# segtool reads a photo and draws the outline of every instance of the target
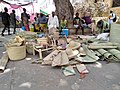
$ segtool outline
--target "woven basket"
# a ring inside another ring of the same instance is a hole
[[[24,45],[25,46],[13,47],[6,47],[8,55],[10,60],[15,60],[13,61],[20,60],[21,60],[25,58],[26,56],[26,46]]]
[[[27,53],[32,55],[33,53],[33,45],[31,44],[30,44],[26,45],[26,47]]]

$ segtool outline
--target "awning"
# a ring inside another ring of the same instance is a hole
[[[45,14],[43,15],[48,15],[48,13],[40,9],[40,13]]]

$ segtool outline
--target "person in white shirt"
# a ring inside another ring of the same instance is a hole
[[[48,28],[49,30],[54,27],[54,28],[58,28],[59,26],[59,22],[58,18],[55,14],[55,12],[52,12],[52,15],[49,16],[48,23]]]

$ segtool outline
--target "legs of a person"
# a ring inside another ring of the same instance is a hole
[[[4,29],[2,31],[1,35],[4,36],[4,33],[6,29],[7,25],[5,23],[4,25]]]
[[[10,25],[7,25],[8,31],[8,35],[12,35],[10,33]]]
[[[109,23],[109,30],[111,30],[111,23]]]
[[[84,27],[82,26],[80,26],[82,31],[82,35],[84,35]]]
[[[96,26],[93,22],[91,28],[92,26],[92,33],[95,34],[96,34]]]
[[[75,34],[77,34],[78,30],[78,28],[76,28]]]
[[[30,31],[29,26],[29,24],[25,24],[25,27],[26,31]]]
[[[17,33],[16,32],[16,24],[14,24],[14,29],[13,34]]]

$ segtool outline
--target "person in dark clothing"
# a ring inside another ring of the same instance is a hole
[[[77,35],[78,29],[82,28],[81,29],[82,31],[82,35],[84,35],[84,28],[82,26],[82,21],[79,16],[79,13],[76,13],[76,16],[73,20],[73,24],[76,29],[75,35],[76,33]]]
[[[30,30],[29,27],[29,21],[30,17],[29,14],[26,13],[26,9],[24,7],[23,9],[23,13],[21,13],[21,18],[22,22],[25,27],[25,28],[28,32]]]
[[[16,19],[15,10],[12,10],[12,13],[10,15],[10,21],[14,28],[13,34],[15,34],[16,30]]]
[[[4,33],[7,27],[8,30],[8,35],[12,35],[10,33],[10,15],[6,12],[8,12],[8,10],[5,6],[4,11],[2,14],[2,22],[4,25],[4,29],[2,31],[1,35],[4,36]]]

